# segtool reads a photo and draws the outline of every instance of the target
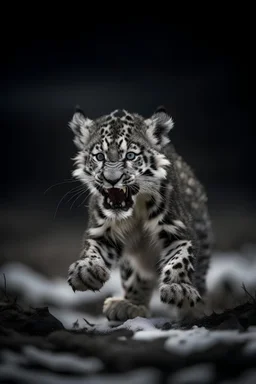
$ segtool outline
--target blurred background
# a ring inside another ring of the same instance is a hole
[[[8,45],[1,61],[1,91],[0,108],[2,153],[1,202],[1,233],[0,266],[10,261],[20,261],[49,276],[66,276],[69,264],[77,257],[87,220],[87,209],[84,195],[80,197],[73,190],[79,183],[70,182],[73,165],[72,158],[76,152],[68,123],[72,116],[75,105],[79,104],[90,118],[94,118],[118,108],[140,113],[146,117],[150,116],[158,105],[164,105],[175,120],[175,127],[171,135],[177,150],[194,169],[208,191],[210,211],[215,232],[216,248],[221,251],[238,250],[246,244],[256,243],[255,166],[251,158],[255,147],[255,139],[253,126],[255,95],[252,84],[255,60],[251,48],[253,37],[249,25],[239,29],[235,22],[215,27],[186,24],[177,25],[164,23],[151,26],[149,19],[136,24],[101,24],[85,25],[82,31],[67,29],[65,33],[49,29],[42,36],[39,31],[22,28],[13,37],[9,36]]]

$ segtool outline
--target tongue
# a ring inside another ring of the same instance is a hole
[[[111,201],[115,204],[117,204],[122,203],[125,199],[125,194],[123,190],[122,189],[114,188],[110,188],[108,191],[109,197]]]

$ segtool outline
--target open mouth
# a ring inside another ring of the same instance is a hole
[[[120,189],[118,188],[114,188],[104,189],[104,205],[106,209],[120,209],[126,211],[133,205],[133,202],[131,196],[131,191],[129,187],[124,187]]]

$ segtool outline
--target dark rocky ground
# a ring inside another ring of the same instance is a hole
[[[248,296],[248,303],[221,314],[214,314],[193,324],[176,324],[166,320],[154,325],[151,338],[133,338],[139,331],[143,337],[143,324],[129,328],[126,323],[119,325],[112,325],[103,330],[85,320],[83,328],[74,323],[72,329],[66,329],[60,320],[53,315],[48,307],[32,308],[23,301],[21,306],[14,297],[10,297],[7,292],[2,290],[0,309],[0,383],[7,383],[109,383],[249,383],[253,384],[256,377],[256,301]],[[194,332],[198,332],[196,344],[208,339],[201,335],[200,330],[217,334],[216,340],[207,343],[203,342],[200,348],[189,342]],[[174,348],[167,349],[167,340],[172,338],[170,331],[177,332],[179,336],[182,329],[183,335]],[[148,333],[146,326],[144,334]]]

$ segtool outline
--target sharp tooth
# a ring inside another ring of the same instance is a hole
[[[127,188],[126,187],[122,187],[123,192],[126,193]]]
[[[107,203],[110,204],[110,198],[107,198]]]
[[[125,207],[125,202],[123,201],[121,205],[123,206],[121,207]]]

